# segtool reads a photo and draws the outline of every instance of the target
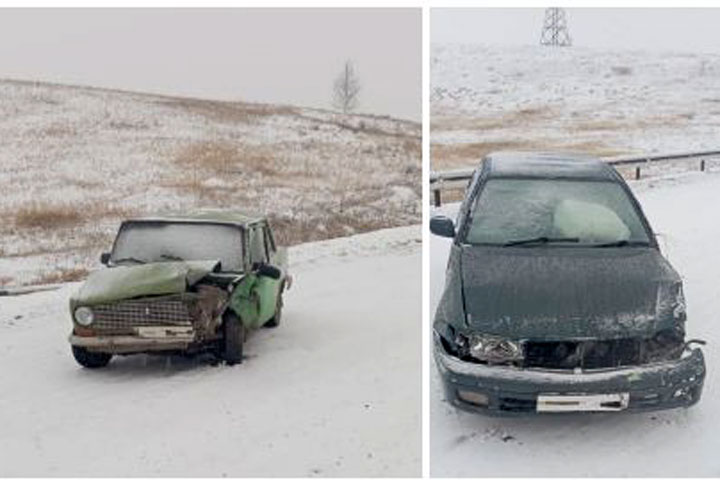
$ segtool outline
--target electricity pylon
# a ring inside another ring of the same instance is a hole
[[[546,8],[540,43],[545,46],[571,46],[572,42],[569,33],[567,23],[567,18],[564,9],[555,7],[551,8]]]

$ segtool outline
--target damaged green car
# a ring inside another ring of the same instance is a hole
[[[102,253],[101,260],[108,268],[93,272],[69,301],[74,330],[69,338],[74,358],[82,367],[97,368],[106,366],[113,356],[141,353],[192,354],[211,352],[230,365],[243,362],[243,346],[249,331],[262,327],[277,327],[281,320],[284,290],[290,287],[292,279],[287,270],[287,252],[277,246],[267,219],[222,211],[183,216],[167,216],[126,220],[121,225],[110,253]]]

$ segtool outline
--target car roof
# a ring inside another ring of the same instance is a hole
[[[207,209],[192,212],[172,213],[166,213],[128,219],[124,222],[184,222],[215,223],[230,224],[245,227],[265,220],[265,217],[258,215],[253,215],[231,210],[217,210]]]
[[[606,180],[617,180],[617,174],[612,166],[596,158],[579,154],[535,152],[505,152],[493,152],[486,156],[484,164],[490,177],[521,177],[575,179]]]

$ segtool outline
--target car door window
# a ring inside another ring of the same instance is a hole
[[[249,233],[250,259],[251,263],[267,263],[268,261],[267,251],[265,246],[265,242],[262,227],[251,227]]]
[[[263,231],[265,240],[266,252],[269,259],[273,253],[275,253],[276,249],[274,239],[271,231],[268,226],[264,226]]]

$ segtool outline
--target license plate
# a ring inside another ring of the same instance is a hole
[[[607,411],[620,411],[626,409],[629,403],[629,393],[614,393],[610,394],[580,395],[548,394],[542,394],[537,397],[537,412],[574,412]]]
[[[192,327],[175,327],[169,326],[167,327],[157,326],[151,327],[136,327],[136,331],[137,335],[143,338],[167,338],[190,337],[193,335],[193,331]]]

